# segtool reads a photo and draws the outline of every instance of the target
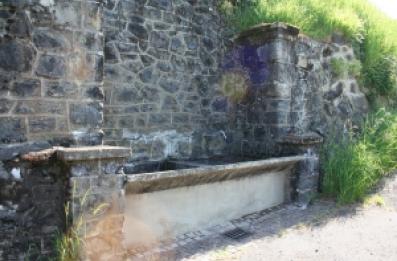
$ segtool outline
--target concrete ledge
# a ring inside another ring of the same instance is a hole
[[[88,147],[65,148],[59,148],[57,151],[57,159],[64,161],[78,161],[93,160],[99,159],[122,158],[126,158],[131,156],[131,152],[130,148],[123,147],[109,146],[86,146]]]
[[[288,157],[274,158],[265,160],[253,161],[223,165],[207,166],[198,168],[149,173],[137,174],[128,176],[128,181],[126,187],[126,194],[137,194],[180,187],[211,183],[263,174],[265,170],[267,172],[278,172],[293,168],[296,163],[305,159],[305,156],[294,156],[292,157]]]

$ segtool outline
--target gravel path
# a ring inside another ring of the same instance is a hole
[[[181,257],[182,260],[244,260],[248,261],[263,260],[311,260],[315,261],[336,260],[383,260],[397,261],[397,175],[384,182],[382,188],[373,198],[375,202],[369,204],[344,207],[339,207],[329,202],[319,201],[305,211],[301,211],[301,215],[294,213],[286,213],[277,218],[269,219],[273,222],[265,222],[253,228],[257,235],[247,239],[243,242],[228,245],[224,244],[220,246],[201,251],[190,256]],[[385,205],[380,207],[379,205],[384,199]],[[291,226],[287,225],[292,222]]]
[[[378,190],[372,197],[372,202],[350,206],[338,206],[333,201],[317,200],[305,210],[289,205],[270,211],[262,211],[242,218],[235,225],[251,232],[251,235],[239,241],[229,239],[222,235],[222,231],[215,231],[204,238],[198,239],[191,239],[188,243],[184,240],[175,241],[173,249],[165,250],[160,250],[138,256],[134,256],[127,260],[160,261],[164,260],[205,261],[219,261],[240,260],[253,261],[258,260],[273,261],[295,261],[304,260],[323,261],[334,260],[338,261],[397,260],[397,173],[383,181]]]

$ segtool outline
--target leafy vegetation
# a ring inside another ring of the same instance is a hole
[[[306,34],[317,39],[326,40],[335,32],[342,33],[347,40],[351,41],[362,64],[361,73],[365,87],[369,90],[369,94],[375,97],[380,96],[388,97],[391,103],[396,96],[397,88],[397,21],[387,17],[366,0],[331,0],[327,1],[319,0],[235,0],[225,0],[221,5],[221,9],[227,16],[231,24],[238,30],[242,30],[248,27],[264,22],[269,23],[279,21],[289,23],[297,26]]]
[[[392,170],[397,168],[397,112],[387,112],[384,108],[369,116],[363,128],[363,132],[357,137],[351,137],[337,143],[332,139],[324,146],[323,153],[324,170],[325,174],[323,182],[323,191],[325,195],[336,197],[340,203],[350,203],[364,199],[366,193],[377,184],[380,179]]]
[[[360,78],[361,68],[361,63],[357,60],[350,61],[346,61],[340,58],[333,58],[331,61],[331,67],[332,71],[338,79],[339,78],[346,78],[350,75],[356,78]]]

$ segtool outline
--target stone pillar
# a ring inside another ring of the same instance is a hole
[[[123,214],[124,204],[124,185],[125,177],[122,167],[126,159],[131,156],[129,148],[105,146],[96,146],[92,147],[66,148],[57,151],[57,159],[64,162],[69,173],[69,182],[70,186],[69,195],[70,200],[69,203],[71,218],[73,225],[85,240],[83,255],[90,260],[98,260],[107,256],[112,256],[123,253],[122,242],[122,230],[124,218]]]
[[[239,51],[239,57],[240,63],[243,69],[248,76],[250,81],[249,103],[247,107],[247,124],[251,131],[251,151],[255,154],[276,155],[276,140],[286,134],[289,130],[291,126],[290,118],[291,108],[291,91],[296,82],[297,74],[294,49],[294,42],[299,32],[297,28],[281,23],[275,23],[273,24],[261,24],[240,33],[236,39]]]
[[[307,134],[298,135],[290,134],[283,137],[278,141],[281,146],[283,156],[302,154],[305,154],[305,160],[299,162],[296,168],[295,174],[292,178],[292,186],[296,189],[293,193],[293,198],[298,206],[305,208],[311,201],[318,191],[319,183],[319,153],[320,147],[323,141],[322,137],[315,133],[305,133]]]

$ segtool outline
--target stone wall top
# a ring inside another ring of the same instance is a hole
[[[130,148],[111,146],[86,146],[88,147],[65,148],[60,148],[57,152],[57,156],[59,160],[66,161],[73,161],[94,160],[98,159],[121,158],[126,158],[131,156],[131,152]]]
[[[293,37],[299,35],[299,28],[285,23],[278,22],[274,23],[262,23],[251,27],[239,33],[235,38],[235,43],[241,43],[248,42],[252,44],[259,43],[259,44],[278,37],[283,36],[291,36]]]

